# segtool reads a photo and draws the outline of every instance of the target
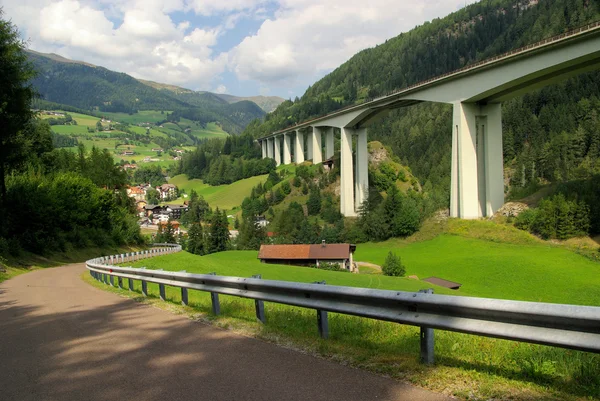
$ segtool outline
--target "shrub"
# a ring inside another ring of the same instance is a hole
[[[349,270],[343,269],[341,269],[339,264],[338,263],[328,262],[320,262],[318,266],[317,265],[313,265],[310,267],[316,268],[322,270],[332,271],[345,272],[349,272]]]
[[[400,277],[405,276],[406,272],[405,266],[401,262],[401,258],[391,251],[389,251],[383,266],[382,267],[382,271],[384,275],[389,276],[395,276]]]

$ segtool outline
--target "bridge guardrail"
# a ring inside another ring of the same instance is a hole
[[[158,248],[148,251],[102,257],[87,261],[86,265],[92,276],[97,280],[114,286],[114,277],[118,277],[118,286],[124,289],[122,279],[129,279],[129,291],[134,289],[133,280],[141,281],[143,295],[148,295],[147,282],[158,284],[161,299],[165,300],[165,286],[181,288],[182,303],[188,305],[188,289],[211,293],[213,314],[220,313],[219,294],[255,299],[257,318],[263,323],[266,319],[263,301],[272,302],[317,310],[319,332],[324,339],[328,337],[327,311],[421,327],[421,360],[426,363],[433,363],[433,328],[458,332],[600,353],[600,307],[543,303],[433,294],[433,290],[424,290],[419,293],[326,285],[322,282],[313,284],[270,280],[264,280],[257,276],[250,278],[219,276],[215,274],[196,274],[115,266],[114,262],[121,263],[181,251],[180,245],[161,244]]]
[[[330,117],[355,108],[363,107],[368,104],[386,100],[391,97],[397,95],[402,95],[412,90],[446,78],[452,76],[476,69],[486,65],[492,64],[506,58],[548,45],[554,44],[574,36],[587,33],[600,27],[600,21],[596,21],[555,36],[541,40],[537,42],[482,60],[466,65],[458,69],[435,76],[405,87],[389,91],[375,98],[367,98],[362,103],[348,105],[327,114],[312,118],[308,120],[297,123],[294,125],[267,135],[258,139],[264,139],[279,134],[301,128],[309,124],[325,118]]]

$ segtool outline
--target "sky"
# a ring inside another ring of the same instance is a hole
[[[242,96],[264,95],[291,98],[302,95],[309,86],[360,51],[384,42],[427,21],[444,16],[476,0],[159,0],[0,0],[5,17],[17,26],[30,49],[86,62],[129,74],[137,78],[176,85],[195,90],[205,90]]]

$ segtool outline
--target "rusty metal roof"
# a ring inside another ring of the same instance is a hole
[[[451,289],[459,289],[462,284],[443,279],[436,277],[429,277],[422,280],[433,284]]]
[[[333,260],[348,259],[352,248],[355,248],[349,244],[318,244],[312,245],[301,244],[297,245],[261,245],[258,257],[260,259],[315,259],[324,260],[331,259]]]

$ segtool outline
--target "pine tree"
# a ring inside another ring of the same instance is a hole
[[[202,225],[199,223],[193,223],[189,229],[188,234],[187,251],[194,254],[203,255],[205,254],[205,242]]]
[[[208,253],[212,253],[224,251],[228,249],[230,244],[230,237],[227,218],[226,211],[220,212],[218,207],[213,214],[211,221],[210,233],[207,241],[208,245]]]
[[[315,216],[314,215],[319,215],[321,208],[321,195],[320,191],[318,187],[313,187],[310,192],[309,198],[307,202],[307,207],[309,215]]]

